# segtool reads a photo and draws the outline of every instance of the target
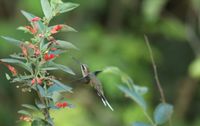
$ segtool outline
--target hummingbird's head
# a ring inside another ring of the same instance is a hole
[[[88,66],[85,64],[81,64],[81,69],[83,77],[87,76],[89,73],[90,72]]]

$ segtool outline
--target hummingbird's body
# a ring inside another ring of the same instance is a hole
[[[84,79],[85,77],[85,82],[86,84],[90,84],[95,90],[96,92],[97,90],[97,94],[101,97],[101,99],[105,106],[109,105],[108,106],[113,112],[113,109],[109,103],[108,102],[105,96],[104,97],[104,93],[103,90],[102,85],[99,79],[96,77],[101,71],[90,72],[87,66],[88,65],[82,64],[81,65],[81,69],[83,77]]]

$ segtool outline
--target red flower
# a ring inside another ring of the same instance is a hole
[[[10,70],[14,77],[15,76],[17,75],[17,71],[16,70],[13,66],[9,65],[7,65],[8,69]]]
[[[31,19],[32,22],[36,22],[42,19],[39,17],[35,17]]]
[[[30,26],[25,26],[29,31],[30,32],[33,34],[37,33],[37,29]]]
[[[56,57],[54,56],[56,55],[52,54],[45,53],[44,58],[45,61],[51,60],[52,59]]]
[[[66,102],[58,102],[57,104],[56,102],[56,107],[60,108],[64,108],[68,106],[68,103]]]
[[[51,30],[51,34],[54,34],[61,30],[63,27],[62,25],[58,25],[54,26]]]

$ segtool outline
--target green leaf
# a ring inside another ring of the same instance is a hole
[[[160,125],[163,124],[169,120],[172,115],[173,111],[173,106],[169,104],[165,103],[160,103],[156,108],[154,111],[154,119],[156,123],[156,124]]]
[[[21,13],[26,17],[29,22],[31,22],[31,21],[34,17],[38,17],[34,15],[25,11],[21,10]],[[43,31],[46,27],[41,21],[40,21],[38,21],[34,24],[36,24],[41,34]],[[31,25],[34,27],[35,27],[33,24]]]
[[[24,115],[31,116],[31,114],[27,111],[23,110],[19,110],[18,113]]]
[[[55,103],[61,100],[62,100],[63,96],[64,95],[62,95],[58,92],[53,92],[52,98],[54,102]]]
[[[55,84],[51,86],[50,86],[47,91],[49,95],[50,94],[54,92],[61,92],[66,91],[60,86]]]
[[[135,124],[134,122],[132,126],[151,126],[151,125],[146,123],[140,122],[135,122]]]
[[[77,32],[75,29],[67,25],[62,25],[64,27],[60,30],[62,31],[69,32]]]
[[[46,67],[41,69],[41,70],[45,71],[58,70],[58,68],[54,67]]]
[[[153,22],[158,20],[160,14],[163,8],[167,2],[167,0],[144,0],[143,3],[142,7],[144,16],[146,19],[146,20],[150,21],[154,21]]]
[[[21,60],[26,60],[26,58],[16,54],[11,54],[10,57],[13,58]]]
[[[40,109],[42,109],[46,108],[46,106],[38,101],[39,100],[35,100],[35,102],[36,106]]]
[[[66,41],[60,40],[55,41],[59,44],[54,45],[54,47],[61,49],[70,50],[71,49],[80,50],[78,48],[71,43]]]
[[[61,88],[64,90],[68,92],[71,92],[72,94],[72,88],[64,84],[57,80],[53,79],[52,81],[53,81],[55,85],[56,85],[58,86],[54,88],[56,89],[60,89],[61,91],[60,87]],[[51,91],[53,90],[52,88]]]
[[[3,58],[5,59],[0,59],[0,61],[7,63],[12,63],[16,64],[25,69],[29,71],[29,72],[33,72],[32,71],[31,67],[27,64],[19,60],[15,59],[7,58]]]
[[[1,36],[1,37],[12,44],[17,45],[15,46],[20,46],[22,43],[22,41],[17,40],[13,38],[5,36]]]
[[[70,74],[75,75],[75,74],[69,67],[59,64],[57,64],[53,62],[51,62],[51,66],[57,68],[58,68],[58,69]]]
[[[18,82],[31,79],[35,76],[29,75],[27,76],[20,76],[13,79],[12,82]]]
[[[48,0],[41,0],[41,4],[43,12],[46,18],[49,20],[52,18],[53,12],[52,14],[52,9]]]
[[[119,89],[126,94],[126,96],[130,97],[132,99],[141,107],[145,110],[146,110],[147,106],[145,101],[142,96],[136,93],[135,91],[131,90],[124,86],[119,86]]]
[[[37,86],[37,87],[39,91],[41,96],[44,97],[46,97],[46,94],[44,88],[39,85],[38,83]]]
[[[23,107],[36,111],[38,110],[35,106],[28,104],[22,104]]]
[[[59,13],[63,13],[68,12],[78,7],[79,5],[80,4],[70,3],[72,2],[69,2],[60,4],[59,5],[58,7]]]
[[[26,27],[22,26],[21,26],[16,29],[19,30],[26,32],[24,33],[31,33]]]
[[[32,121],[31,126],[48,126],[50,125],[46,125],[45,121],[44,121],[40,119],[35,119],[37,120],[33,120],[33,123]]]

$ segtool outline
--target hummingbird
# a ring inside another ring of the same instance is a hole
[[[98,95],[101,99],[104,105],[109,107],[112,111],[114,110],[109,103],[106,98],[104,94],[103,88],[101,82],[97,77],[98,74],[102,72],[103,71],[98,71],[90,72],[90,71],[87,65],[85,64],[81,64],[81,70],[84,81],[86,84],[89,84],[94,88]]]

